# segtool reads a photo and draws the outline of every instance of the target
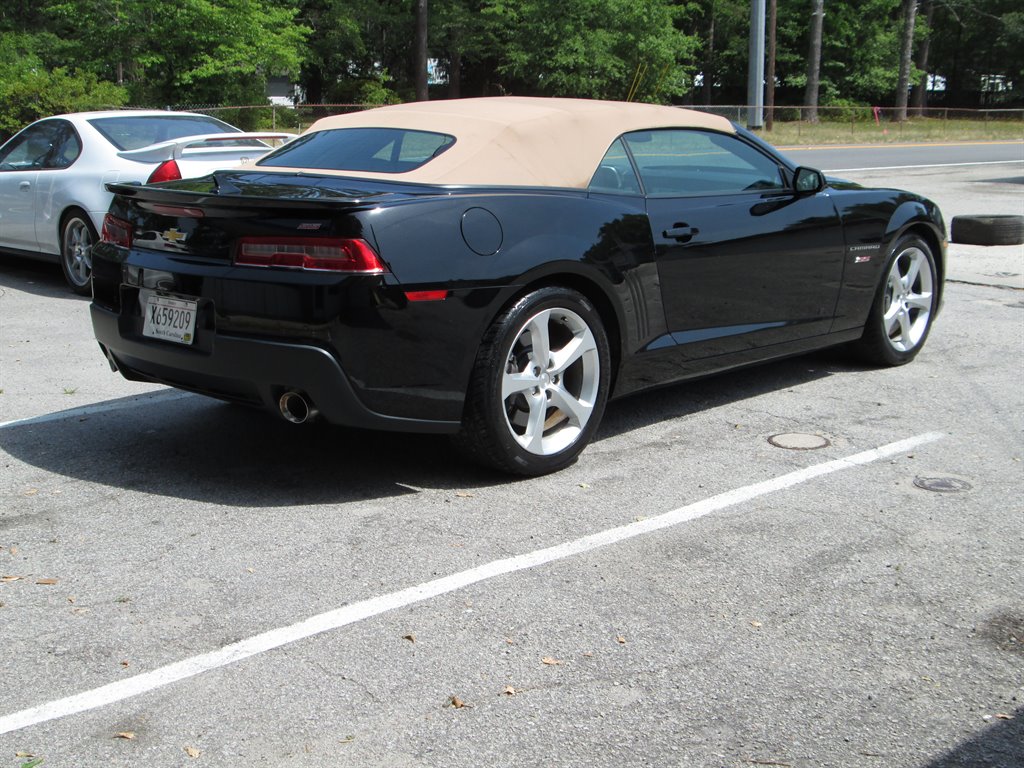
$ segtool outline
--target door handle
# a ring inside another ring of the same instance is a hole
[[[19,189],[24,190],[28,190],[31,186],[31,182],[27,181],[21,181],[19,184]]]
[[[699,233],[699,229],[695,227],[691,227],[684,223],[676,223],[670,228],[663,231],[663,236],[667,239],[674,239],[680,242],[686,242]]]

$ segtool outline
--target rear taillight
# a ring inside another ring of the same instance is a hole
[[[127,248],[131,248],[133,232],[131,224],[108,213],[104,217],[101,236],[102,241],[112,243]]]
[[[386,267],[368,243],[360,239],[298,238],[276,238],[246,237],[239,241],[234,262],[238,265],[264,267],[278,267],[316,271],[333,271],[366,274],[380,274],[386,272]]]
[[[151,174],[147,180],[147,184],[169,181],[178,180],[182,178],[179,166],[174,159],[162,162]]]

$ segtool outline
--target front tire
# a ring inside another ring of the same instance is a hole
[[[887,264],[862,337],[856,346],[862,358],[873,364],[891,366],[903,365],[914,359],[926,341],[937,309],[938,282],[935,258],[928,243],[918,236],[910,235],[902,238],[898,241]]]
[[[87,214],[80,211],[74,211],[65,219],[61,231],[61,246],[60,261],[65,278],[71,289],[77,294],[86,296],[91,294],[92,260],[91,251],[98,239],[96,231]]]
[[[608,338],[599,315],[591,303],[578,292],[563,288],[547,287],[526,294],[495,319],[483,339],[472,374],[461,432],[456,437],[456,443],[476,461],[509,473],[533,476],[554,472],[572,463],[592,438],[602,418],[610,384],[610,355]]]

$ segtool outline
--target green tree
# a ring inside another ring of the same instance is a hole
[[[931,40],[930,71],[945,79],[945,105],[973,107],[1018,102],[1024,97],[1024,13],[1018,0],[948,0],[936,6]]]
[[[481,14],[495,30],[492,36],[498,39],[495,72],[503,89],[512,93],[582,97],[666,101],[691,90],[697,38],[682,32],[676,26],[688,9],[665,0],[564,0],[556,5],[540,0],[488,0],[481,9]]]
[[[73,41],[69,53],[87,69],[113,81],[123,80],[131,92],[133,104],[229,103],[253,103],[264,99],[267,76],[298,73],[309,28],[295,23],[297,9],[286,2],[266,0],[178,0],[174,3],[154,3],[136,0],[56,0],[46,6],[59,35]]]
[[[109,82],[101,81],[94,73],[57,67],[52,69],[47,67],[40,52],[50,50],[55,41],[47,32],[34,35],[10,32],[0,32],[0,142],[4,141],[27,124],[45,116],[62,113],[116,107],[126,104],[128,96],[127,91]]]

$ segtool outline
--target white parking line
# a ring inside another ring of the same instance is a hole
[[[117,682],[0,717],[0,735],[124,700],[279,647],[500,576],[554,562],[687,522],[758,497],[788,488],[837,471],[863,465],[902,453],[942,438],[944,434],[932,432],[920,435],[845,457],[791,472],[778,477],[723,493],[664,514],[600,532],[544,549],[496,561],[448,576],[320,614],[292,625],[271,630],[208,653],[202,654]]]
[[[4,422],[0,422],[0,429],[18,426],[24,426],[77,418],[90,415],[140,406],[156,402],[160,403],[172,401],[192,396],[188,393],[177,390],[166,390],[138,396],[129,400],[123,399],[75,408],[38,416]]]
[[[823,169],[823,173],[856,172],[931,168],[947,168],[971,166],[1002,165],[1020,163],[1024,162],[1024,160],[1004,160],[1002,161],[988,161],[911,165],[887,166],[877,166],[858,168],[828,169]]]

